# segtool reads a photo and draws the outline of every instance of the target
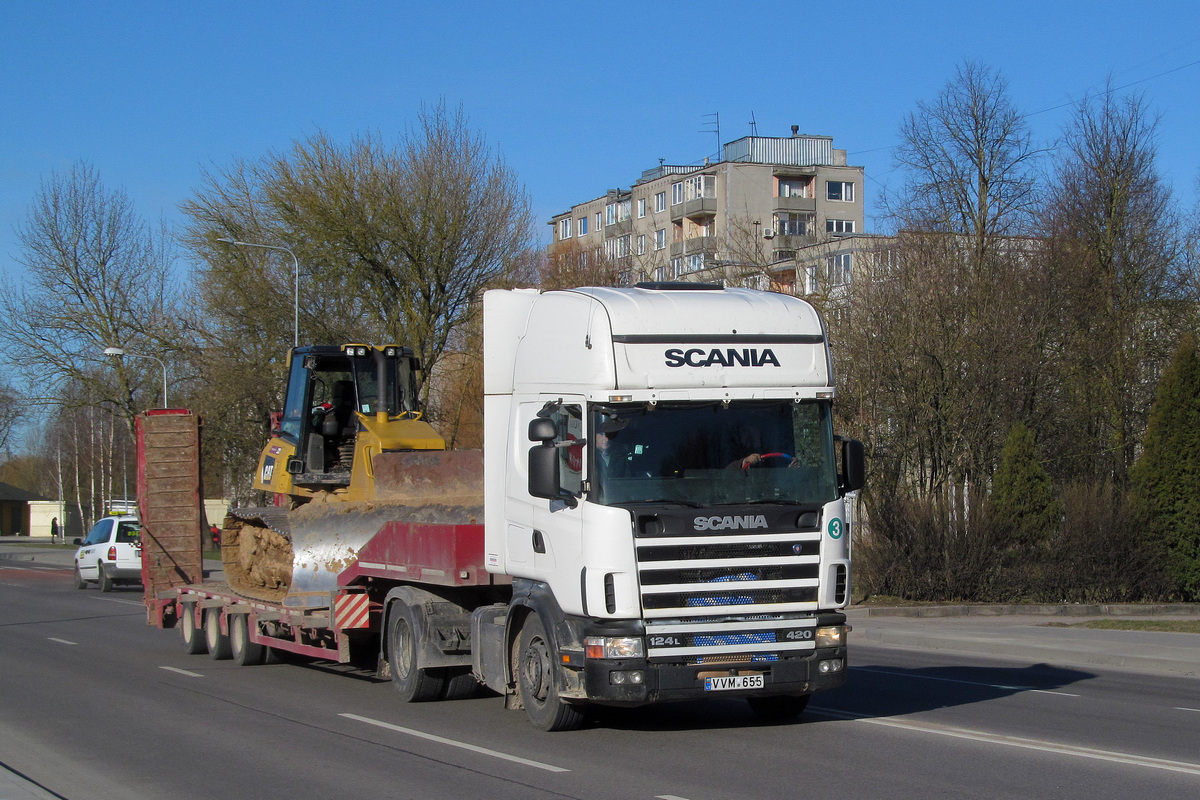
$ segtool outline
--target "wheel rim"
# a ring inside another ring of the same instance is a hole
[[[395,659],[395,668],[401,679],[406,679],[412,674],[413,666],[413,656],[411,644],[412,637],[408,622],[402,618],[397,620],[394,630],[393,647]]]
[[[529,691],[530,698],[540,703],[545,701],[549,692],[548,676],[551,674],[549,649],[545,641],[539,637],[534,637],[530,642],[523,655],[522,664],[522,675],[526,687]]]

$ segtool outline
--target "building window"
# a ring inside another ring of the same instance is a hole
[[[850,281],[852,262],[852,253],[840,253],[827,257],[828,282],[830,286],[836,286],[848,284]]]
[[[643,233],[637,236],[637,255],[644,255],[646,251],[646,237]]]
[[[602,212],[597,211],[595,215],[595,227],[598,232],[602,227]]]
[[[654,273],[654,279],[659,282],[669,280],[667,273],[667,266],[660,266],[655,268]]]
[[[695,272],[704,269],[704,253],[690,254],[684,258],[684,272]]]
[[[588,220],[587,216],[577,219],[577,236],[585,236],[588,231]]]
[[[855,225],[854,220],[827,219],[826,230],[828,233],[851,234],[855,233]]]
[[[665,229],[661,228],[655,231],[654,236],[654,250],[661,250],[665,248],[666,244],[666,233]]]
[[[645,217],[647,212],[647,206],[645,198],[639,198],[637,202],[637,216],[639,219]]]
[[[630,235],[623,235],[625,236],[610,238],[605,240],[605,254],[608,259],[612,260],[625,257],[630,255]]]
[[[833,201],[850,202],[854,202],[854,183],[850,182],[834,181],[827,181],[827,200]]]
[[[811,234],[813,229],[813,218],[812,214],[788,213],[778,213],[773,216],[773,225],[778,235],[793,236],[806,236]]]
[[[813,198],[811,179],[779,179],[779,187],[778,196],[784,198],[790,197],[803,198]]]
[[[683,182],[678,182],[671,185],[671,205],[680,205],[683,201]]]
[[[816,265],[805,269],[805,288],[806,294],[816,294],[820,289],[818,275],[819,269]]]
[[[610,203],[605,206],[605,225],[608,226],[616,223],[616,203]]]
[[[617,202],[617,221],[622,222],[630,217],[631,203],[629,199]]]
[[[571,238],[572,234],[572,218],[567,218],[559,221],[559,239],[563,240]]]
[[[688,201],[703,198],[711,198],[715,197],[715,176],[707,175],[688,177],[683,183],[684,187],[684,199]]]
[[[578,255],[578,264],[580,268],[587,268],[589,263],[589,255],[587,251],[581,251]]]
[[[666,191],[655,193],[654,200],[654,212],[664,212],[666,209]]]
[[[669,279],[673,279],[682,274],[682,257],[674,257],[670,259],[669,275]]]

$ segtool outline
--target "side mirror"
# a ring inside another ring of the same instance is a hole
[[[560,498],[560,487],[559,460],[557,448],[548,442],[530,448],[528,456],[528,491],[531,496],[552,500]]]
[[[862,488],[865,483],[865,450],[862,442],[855,439],[848,439],[842,441],[842,467],[843,473],[840,477],[843,492],[851,492]]]
[[[530,421],[528,432],[529,441],[542,443],[544,445],[552,443],[558,434],[553,420],[548,418],[538,417]]]

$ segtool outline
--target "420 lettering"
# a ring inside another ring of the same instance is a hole
[[[811,628],[801,628],[799,629],[791,629],[784,631],[780,631],[778,635],[780,639],[787,641],[810,641],[814,639],[814,630]]]

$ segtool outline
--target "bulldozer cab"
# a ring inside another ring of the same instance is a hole
[[[310,494],[358,484],[368,491],[370,487],[363,485],[370,475],[354,473],[369,473],[368,459],[388,449],[444,449],[444,443],[420,417],[416,377],[420,364],[410,349],[392,345],[380,346],[349,344],[340,346],[318,345],[295,348],[291,352],[284,408],[279,425],[260,462],[259,488],[286,494]],[[283,461],[284,470],[275,470],[276,461]]]

